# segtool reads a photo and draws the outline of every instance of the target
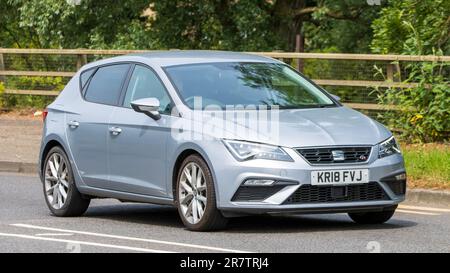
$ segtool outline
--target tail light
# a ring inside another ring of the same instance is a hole
[[[44,111],[43,109],[42,116],[44,123],[48,114],[48,110],[46,108]]]

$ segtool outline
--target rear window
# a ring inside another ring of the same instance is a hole
[[[96,71],[91,80],[86,91],[85,98],[88,101],[98,103],[111,105],[115,105],[118,103],[122,84],[124,80],[129,68],[129,64],[120,64],[116,65],[113,65],[101,67]]]

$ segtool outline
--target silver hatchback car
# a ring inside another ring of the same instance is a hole
[[[280,61],[256,55],[227,52],[201,51],[168,51],[116,57],[95,62],[82,67],[52,104],[44,112],[45,123],[40,154],[40,172],[46,203],[55,216],[80,216],[86,211],[92,198],[113,198],[125,201],[173,205],[177,207],[181,220],[188,229],[200,231],[224,228],[228,218],[253,214],[347,213],[355,222],[363,224],[376,224],[385,222],[391,218],[399,202],[405,200],[406,176],[403,159],[398,145],[391,132],[382,125],[366,116],[339,103],[339,99]]]

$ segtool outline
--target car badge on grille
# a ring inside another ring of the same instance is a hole
[[[345,159],[344,152],[341,150],[333,150],[332,153],[333,161],[344,161]]]
[[[368,158],[364,155],[362,155],[358,158],[362,161],[366,161],[367,159]]]

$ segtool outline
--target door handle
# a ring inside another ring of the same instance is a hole
[[[79,122],[75,121],[69,121],[68,124],[69,127],[73,129],[75,129],[80,126]]]
[[[118,127],[110,127],[109,130],[110,133],[115,136],[119,135],[122,131],[122,129]]]

